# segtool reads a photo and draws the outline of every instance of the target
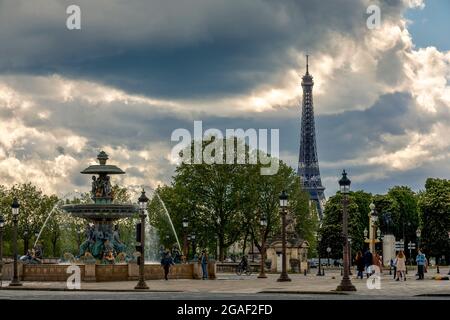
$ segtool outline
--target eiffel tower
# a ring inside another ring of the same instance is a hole
[[[323,216],[323,208],[326,200],[324,193],[325,188],[322,186],[317,153],[315,126],[312,89],[314,84],[313,77],[309,74],[308,55],[306,55],[306,73],[302,78],[303,97],[302,106],[301,127],[300,144],[298,170],[297,173],[300,178],[303,187],[310,195],[310,199],[316,203],[319,219],[322,220]]]

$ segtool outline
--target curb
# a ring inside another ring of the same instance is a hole
[[[186,291],[180,290],[163,290],[141,289],[79,289],[57,288],[53,288],[25,287],[1,287],[0,290],[14,290],[37,291],[56,291],[79,292],[136,292],[150,292],[171,293],[180,293]]]
[[[256,293],[263,293],[267,294],[268,293],[273,294],[271,293],[280,294],[308,294],[327,295],[348,295],[348,293],[344,292],[340,292],[332,290],[330,291],[301,291],[291,290],[287,291],[277,290],[263,290]]]

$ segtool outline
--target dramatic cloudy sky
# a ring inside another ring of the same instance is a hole
[[[100,148],[110,154],[111,162],[120,166],[129,173],[119,181],[126,185],[156,185],[169,182],[174,170],[170,157],[172,131],[180,127],[193,131],[193,120],[202,120],[204,128],[280,128],[280,157],[296,169],[298,154],[301,92],[300,77],[305,71],[305,53],[311,54],[310,69],[315,81],[314,92],[318,149],[322,175],[328,196],[335,192],[340,171],[346,167],[355,188],[382,194],[395,184],[408,185],[419,191],[428,176],[450,178],[450,45],[448,40],[450,5],[447,0],[334,0],[324,1],[282,0],[182,0],[123,1],[115,0],[0,0],[0,185],[31,181],[46,191],[61,194],[75,189],[88,190],[89,179],[78,172],[94,161]],[[81,7],[81,30],[66,29],[66,7],[74,3]],[[377,29],[367,29],[367,6],[375,4],[381,8],[381,26]]]

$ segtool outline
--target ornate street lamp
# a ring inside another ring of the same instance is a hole
[[[317,237],[318,245],[318,256],[319,260],[318,273],[317,272],[316,276],[324,276],[324,272],[322,275],[321,266],[321,247],[322,235],[319,233]]]
[[[196,252],[196,241],[195,243],[196,236],[195,234],[191,234],[192,248],[193,258],[195,258]]]
[[[18,278],[17,261],[18,250],[17,249],[17,235],[18,223],[19,211],[20,205],[17,199],[18,198],[14,198],[12,205],[11,205],[13,221],[14,228],[13,235],[13,249],[14,255],[13,274],[13,278],[9,285],[10,286],[22,286]]]
[[[282,220],[282,271],[280,276],[277,281],[281,282],[290,281],[292,280],[287,275],[286,255],[286,211],[288,204],[288,197],[287,193],[283,190],[279,197]]]
[[[330,254],[332,249],[330,248],[332,247],[328,247],[326,248],[327,254],[327,264],[329,268],[330,266]]]
[[[264,232],[266,231],[267,225],[267,220],[263,214],[260,219],[261,233],[261,258],[260,273],[258,276],[258,278],[267,278],[266,274],[265,273],[265,258],[266,250],[264,238]]]
[[[343,271],[343,277],[341,281],[341,284],[337,287],[336,291],[356,291],[356,289],[351,282],[349,275],[349,254],[348,231],[348,214],[347,210],[348,200],[348,194],[350,190],[350,186],[351,182],[347,177],[347,173],[343,169],[342,178],[339,180],[340,190],[343,196],[342,202],[343,206],[343,235],[344,239],[343,252],[343,264],[344,262]]]
[[[377,230],[376,224],[378,220],[378,216],[376,211],[375,209],[375,205],[372,201],[369,206],[370,210],[369,215],[369,237],[370,238],[365,241],[369,243],[369,249],[373,254],[375,251],[375,244],[378,242],[376,238]]]
[[[144,254],[145,250],[145,223],[147,204],[149,200],[145,193],[143,188],[141,195],[138,200],[139,204],[139,208],[141,221],[140,227],[141,227],[140,237],[141,235],[140,244],[140,250],[139,279],[138,283],[135,287],[135,289],[146,290],[144,289],[149,289],[145,281],[145,259]]]
[[[417,249],[420,250],[421,242],[420,244],[421,234],[421,229],[419,228],[418,227],[416,231],[417,243]],[[449,233],[449,239],[450,237],[450,231]]]
[[[187,262],[187,250],[188,252],[187,243],[187,231],[189,224],[189,222],[187,218],[185,216],[182,221],[183,233],[184,231],[183,238],[183,254],[185,257]]]
[[[2,215],[0,213],[0,287],[2,286],[2,282],[3,275],[2,271],[3,269],[3,233],[5,222],[5,221]]]

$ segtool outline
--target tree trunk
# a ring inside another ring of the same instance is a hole
[[[220,236],[219,234],[219,258],[220,262],[223,262],[224,260],[224,243],[223,236]]]
[[[245,253],[247,244],[248,232],[247,230],[246,233],[244,237],[244,239],[242,251],[242,254],[244,257]]]
[[[52,245],[53,257],[57,257],[58,255],[56,251],[58,250],[56,250],[57,248],[57,243],[58,237],[54,237],[52,240]]]

